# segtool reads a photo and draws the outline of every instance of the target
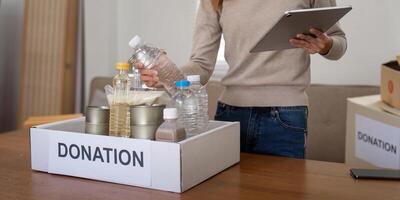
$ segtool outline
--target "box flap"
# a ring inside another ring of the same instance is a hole
[[[383,64],[384,66],[397,71],[400,71],[400,66],[398,62],[396,61],[393,61]]]

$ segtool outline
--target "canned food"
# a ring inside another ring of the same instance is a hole
[[[109,123],[110,109],[109,107],[103,106],[88,106],[86,110],[86,121],[87,123],[98,124],[107,124]]]
[[[155,140],[155,134],[157,130],[160,125],[159,124],[157,125],[131,125],[131,137],[133,138],[140,139],[144,139]]]
[[[163,123],[163,110],[165,107],[165,105],[141,105],[137,106],[130,106],[131,126],[131,137],[139,139],[147,139],[154,140],[156,131],[159,126]]]
[[[146,105],[140,105],[136,106],[132,106],[130,107],[131,119],[131,125],[150,125],[161,124],[163,121],[163,110],[165,107],[165,105],[154,105],[150,106]]]
[[[86,110],[86,117],[85,132],[90,134],[103,135],[108,135],[109,129],[109,121],[110,111],[109,107],[103,106],[88,106]]]

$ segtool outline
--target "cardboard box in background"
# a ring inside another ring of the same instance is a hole
[[[400,109],[400,66],[398,62],[396,61],[392,61],[381,66],[381,97],[382,101],[395,108]],[[400,59],[400,57],[397,58]]]
[[[180,193],[189,189],[215,175],[240,161],[240,126],[238,122],[226,122],[210,121],[208,131],[192,137],[177,143],[173,143],[136,139],[84,134],[85,126],[85,118],[75,119],[38,126],[30,129],[31,159],[31,166],[33,170],[103,181]]]
[[[348,99],[347,110],[346,148],[346,164],[351,167],[360,168],[377,168],[400,169],[400,117],[384,111],[381,108],[384,103],[381,100],[379,95],[370,96],[353,98]]]

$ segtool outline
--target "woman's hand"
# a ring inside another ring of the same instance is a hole
[[[140,79],[149,87],[157,87],[161,84],[158,84],[159,82],[158,72],[156,70],[146,69],[145,68],[143,64],[139,63],[137,63],[136,66],[137,69],[139,69],[140,75]]]
[[[302,48],[310,54],[314,54],[318,53],[322,55],[324,55],[328,54],[333,44],[333,40],[325,33],[313,28],[309,29],[312,35],[299,34],[295,36],[297,37],[290,40],[291,45],[298,48]]]
[[[139,63],[135,64],[136,68],[139,69],[140,75],[141,73],[140,79],[149,87],[162,87],[162,86],[159,82],[158,72],[156,70],[146,69],[144,65],[142,63]],[[167,55],[167,53],[164,49],[160,49],[161,53],[165,55]]]

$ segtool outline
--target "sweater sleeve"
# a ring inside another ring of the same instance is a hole
[[[339,23],[337,23],[331,28],[327,31],[327,34],[332,38],[333,42],[332,47],[329,52],[325,55],[323,55],[326,59],[333,60],[339,60],[345,53],[347,49],[347,40],[345,34],[341,28]],[[312,7],[316,8],[319,7],[327,7],[336,6],[336,0],[311,0],[312,2]]]
[[[185,75],[200,75],[202,84],[205,84],[209,79],[213,73],[216,61],[220,43],[222,31],[222,29],[219,23],[219,13],[212,8],[211,0],[200,0],[200,4],[197,15],[192,47],[192,52],[188,63],[182,66],[181,69]]]

